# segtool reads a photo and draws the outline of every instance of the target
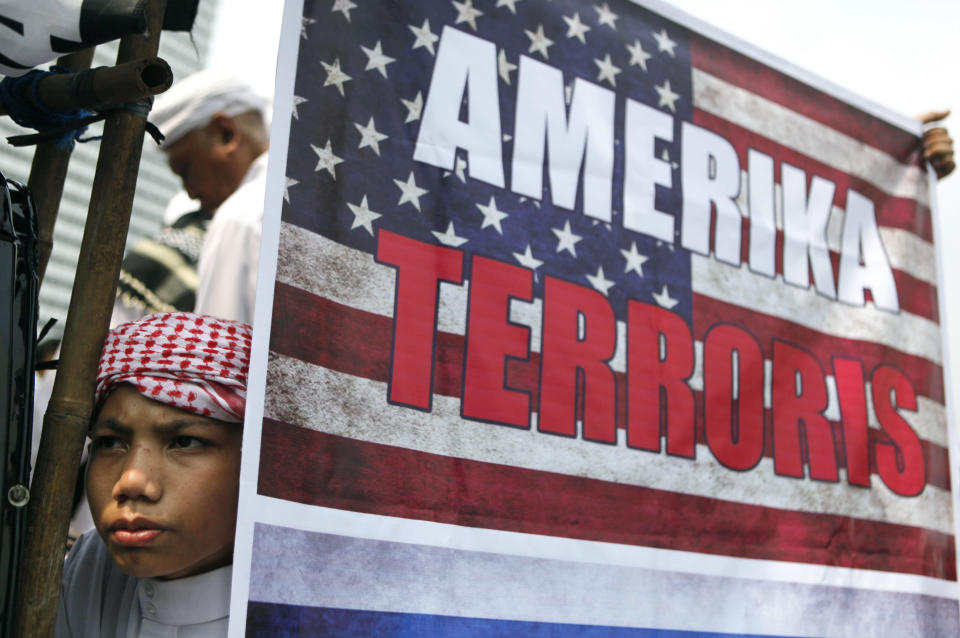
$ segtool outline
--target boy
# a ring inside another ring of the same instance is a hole
[[[88,499],[96,528],[84,534],[70,552],[64,570],[55,636],[226,636],[244,408],[251,330],[246,324],[187,313],[154,314],[118,327],[108,335],[99,366],[87,478]]]

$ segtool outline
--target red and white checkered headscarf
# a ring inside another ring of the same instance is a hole
[[[186,411],[228,422],[243,422],[252,329],[245,323],[190,313],[177,312],[155,314],[118,326],[107,335],[97,373],[96,404],[100,404],[118,384],[130,384],[146,397]]]

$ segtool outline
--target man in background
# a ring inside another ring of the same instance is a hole
[[[268,100],[240,79],[209,71],[202,71],[174,84],[170,91],[160,96],[150,118],[166,136],[163,145],[171,170],[180,177],[188,195],[199,202],[201,209],[213,215],[200,251],[195,312],[252,323],[256,284],[265,187],[268,139],[266,120]]]

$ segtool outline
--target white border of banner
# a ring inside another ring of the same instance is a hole
[[[279,195],[284,190],[291,118],[282,116],[292,112],[304,0],[285,0],[276,65],[276,75],[257,287],[243,439],[236,534],[235,538],[228,637],[239,638],[245,634],[254,526],[257,521],[271,521],[271,508],[262,506],[263,498],[256,493],[261,442],[261,425],[263,416],[267,365],[281,221]]]
[[[951,390],[954,386],[952,364],[950,353],[948,328],[950,324],[945,296],[941,285],[938,296],[943,358],[942,363],[945,393],[944,402],[947,421],[951,494],[953,498],[954,531],[955,547],[960,536],[960,495],[958,493],[958,476],[960,476],[960,434],[956,429],[958,425],[953,396]],[[945,269],[945,255],[943,245],[943,224],[941,219],[936,185],[937,179],[934,169],[929,165],[927,169],[930,186],[930,205],[934,228],[935,244],[938,281],[942,283]],[[960,570],[960,549],[956,550],[958,567]]]
[[[303,0],[285,0],[277,63],[274,109],[271,138],[247,404],[232,588],[229,637],[240,638],[245,632],[255,523],[260,522],[304,530],[374,539],[436,545],[442,547],[576,561],[578,556],[590,555],[590,562],[707,575],[749,574],[753,579],[960,598],[960,585],[933,578],[856,569],[728,557],[472,528],[351,512],[297,504],[258,495],[257,488],[269,342],[280,230],[280,196],[285,186],[285,174],[291,119],[282,115],[291,113],[299,46]],[[872,102],[659,0],[632,1],[830,94],[917,136],[923,129],[917,121]],[[957,488],[960,458],[952,396],[947,392],[946,405],[950,434],[950,467],[954,512],[960,511],[960,495]],[[938,295],[943,339],[945,388],[952,388],[946,329],[949,324],[944,296]],[[937,239],[942,237],[935,195],[936,180],[931,171],[931,206]],[[941,283],[944,265],[942,242],[936,242],[938,273]],[[955,536],[960,539],[960,525],[954,517]]]

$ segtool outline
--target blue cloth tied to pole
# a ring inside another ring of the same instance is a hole
[[[103,120],[112,112],[123,111],[142,117],[146,120],[153,102],[152,96],[133,102],[115,105],[99,105],[94,111],[83,109],[57,110],[47,107],[39,96],[38,89],[39,82],[48,76],[58,73],[72,73],[66,67],[55,65],[48,71],[35,70],[19,77],[5,77],[0,83],[0,100],[11,118],[19,125],[37,130],[36,134],[7,137],[8,142],[15,146],[23,146],[53,139],[57,147],[66,150],[72,150],[77,141],[84,142],[100,139],[99,137],[82,138],[90,124]],[[94,69],[76,73],[71,83],[71,89],[78,96],[90,102],[95,102],[92,85]],[[146,130],[158,144],[163,140],[163,136],[153,124],[146,122]]]
[[[70,70],[62,66],[53,66],[50,71],[34,70],[20,77],[5,77],[0,83],[0,98],[10,117],[21,126],[36,129],[44,139],[55,139],[57,148],[71,149],[86,131],[91,118],[96,118],[96,113],[81,109],[65,111],[58,111],[46,107],[38,96],[38,85],[41,80],[56,73],[69,73]]]

